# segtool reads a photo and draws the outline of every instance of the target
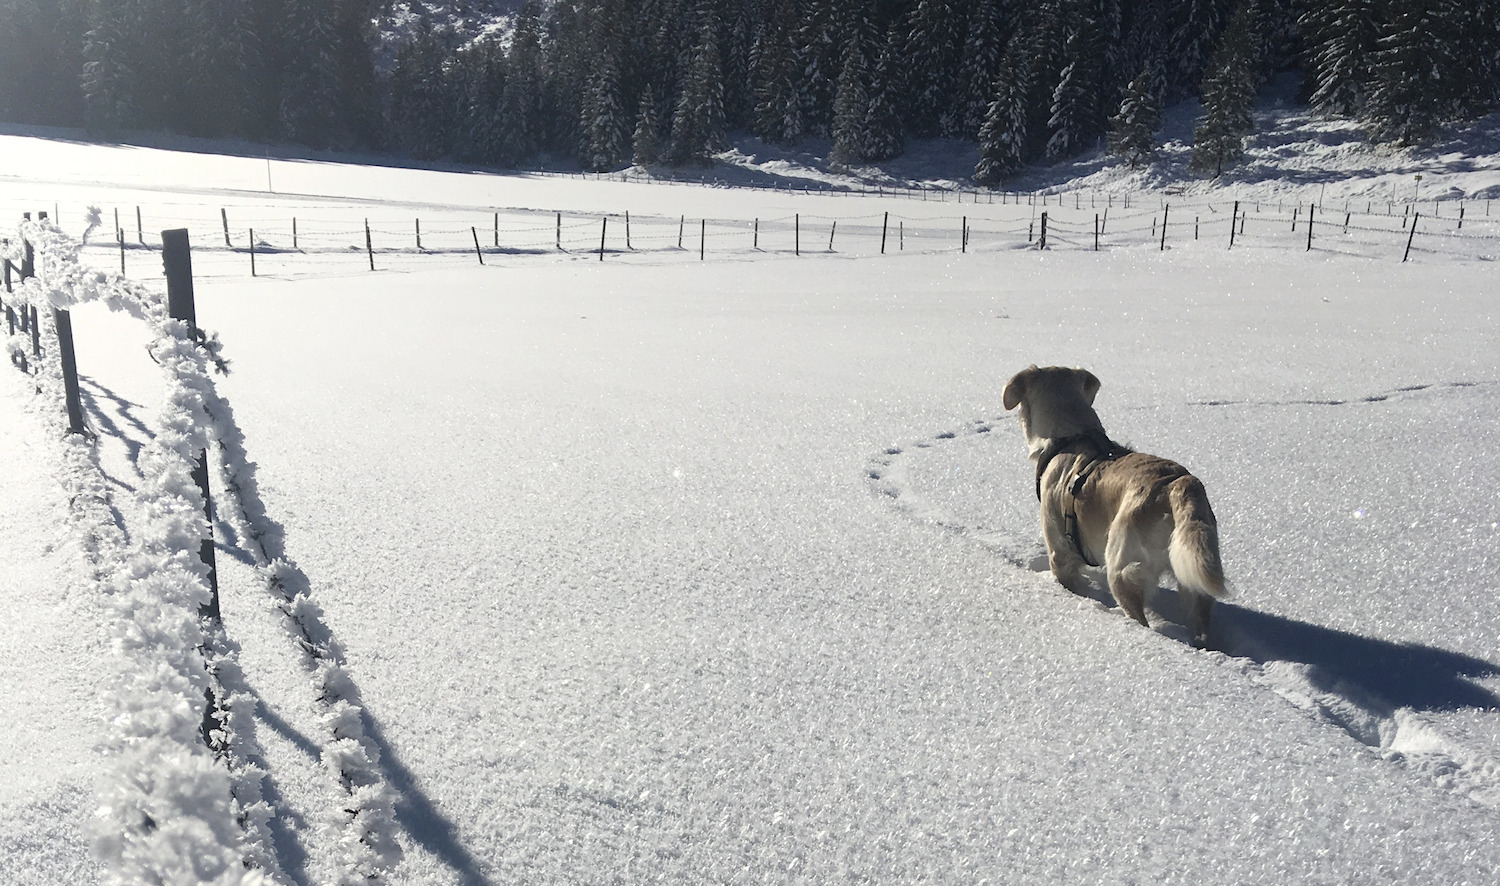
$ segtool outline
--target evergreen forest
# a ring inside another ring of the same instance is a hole
[[[945,137],[978,142],[977,182],[996,186],[1027,164],[1059,160],[1105,145],[1135,163],[1150,162],[1163,108],[1192,96],[1202,100],[1192,163],[1206,174],[1217,174],[1241,155],[1259,85],[1281,71],[1300,71],[1307,101],[1324,114],[1360,121],[1372,139],[1408,146],[1430,140],[1442,125],[1486,115],[1500,103],[1500,0],[524,0],[501,27],[462,35],[422,14],[437,2],[382,0],[0,0],[0,121],[83,127],[102,138],[127,129],[298,143],[317,148],[384,150],[502,167],[569,159],[595,171],[637,164],[703,165],[738,131],[788,145],[809,137],[830,139],[833,165],[875,164],[903,153],[907,140]],[[442,4],[476,14],[483,2]],[[406,26],[394,36],[389,27],[399,11]]]

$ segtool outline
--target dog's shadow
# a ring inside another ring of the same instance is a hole
[[[1319,682],[1351,685],[1392,707],[1422,711],[1453,711],[1466,708],[1500,709],[1500,695],[1473,681],[1500,676],[1500,665],[1462,653],[1424,645],[1383,640],[1315,625],[1222,602],[1216,605],[1210,635],[1210,647],[1263,664],[1270,661],[1290,661],[1309,665]]]
[[[1310,677],[1328,687],[1340,686],[1342,694],[1355,687],[1366,703],[1378,701],[1380,707],[1430,711],[1453,711],[1466,708],[1500,708],[1500,695],[1473,681],[1500,676],[1500,665],[1473,656],[1436,647],[1378,639],[1263,612],[1222,601],[1215,605],[1209,636],[1208,648],[1264,665],[1270,662],[1291,662],[1311,666]],[[1157,630],[1185,642],[1187,614],[1176,591],[1159,587],[1149,601],[1158,614],[1173,623]]]
[[[1363,703],[1390,709],[1402,708],[1429,712],[1500,708],[1500,695],[1473,681],[1500,677],[1500,665],[1462,653],[1424,645],[1383,640],[1274,615],[1221,601],[1215,605],[1207,648],[1263,665],[1276,661],[1303,664],[1311,668],[1310,676],[1317,682],[1345,693],[1356,687]],[[1147,605],[1154,631],[1184,643],[1190,642],[1187,611],[1175,589],[1159,587],[1148,593]],[[1091,580],[1089,598],[1108,608],[1118,607],[1101,580]],[[1038,572],[1048,571],[1044,557],[1029,564]]]

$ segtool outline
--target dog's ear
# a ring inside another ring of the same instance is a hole
[[[1087,402],[1091,407],[1102,384],[1098,378],[1087,370],[1075,367],[1074,371],[1077,377],[1083,394]]]
[[[1002,403],[1006,410],[1014,409],[1021,401],[1024,395],[1026,379],[1038,367],[1034,364],[1018,373],[1009,380],[1002,392]]]

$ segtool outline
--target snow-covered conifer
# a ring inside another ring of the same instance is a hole
[[[1258,83],[1254,53],[1255,0],[1241,0],[1221,41],[1202,87],[1204,117],[1195,131],[1191,167],[1197,171],[1221,174],[1224,164],[1233,162],[1243,155],[1245,136],[1254,130],[1252,114]]]
[[[1150,69],[1141,71],[1125,88],[1118,114],[1110,118],[1108,141],[1111,152],[1127,158],[1133,167],[1151,156],[1156,150],[1155,134],[1162,121],[1162,109],[1153,88],[1153,77]]]
[[[723,102],[724,87],[714,21],[704,21],[692,52],[692,61],[673,117],[671,138],[670,159],[674,165],[709,162],[712,155],[723,148],[726,138]]]
[[[1008,52],[1002,59],[996,79],[994,96],[979,134],[980,159],[976,167],[974,178],[980,184],[994,186],[1019,170],[1025,161],[1029,132],[1030,107],[1028,101],[1030,90],[1030,72],[1020,52]]]

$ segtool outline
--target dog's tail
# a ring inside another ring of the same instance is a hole
[[[1167,488],[1175,525],[1170,539],[1169,550],[1170,565],[1179,585],[1191,591],[1222,599],[1228,593],[1219,550],[1217,524],[1202,483],[1191,475],[1185,475],[1173,481]]]

